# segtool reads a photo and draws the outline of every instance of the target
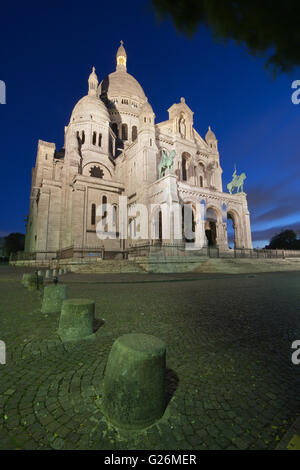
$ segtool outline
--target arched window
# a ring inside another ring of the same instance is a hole
[[[81,142],[81,144],[84,144],[85,140],[85,133],[86,132],[82,131]]]
[[[102,143],[102,134],[100,133],[98,137],[98,146],[101,147]]]
[[[103,218],[106,218],[107,216],[106,206],[107,202],[107,198],[105,195],[102,197],[103,213],[102,211],[103,215]],[[107,225],[105,225],[104,231],[107,232]]]
[[[117,206],[115,205],[113,205],[113,224],[115,228],[116,230],[117,228]],[[117,236],[118,237],[119,237],[118,233]]]
[[[200,187],[203,187],[203,176],[200,175]]]
[[[96,132],[93,132],[93,136],[92,141],[93,145],[96,145],[96,140],[97,136]]]
[[[113,142],[112,137],[113,136],[109,135],[109,151],[110,155],[113,155]]]
[[[95,225],[96,221],[96,206],[97,205],[93,204],[91,206],[91,225]]]
[[[182,179],[183,181],[187,181],[187,164],[186,159],[183,155],[182,160]]]
[[[127,124],[122,124],[122,140],[128,140],[128,128]]]
[[[138,127],[134,126],[132,128],[132,141],[135,141],[137,138],[137,128]]]

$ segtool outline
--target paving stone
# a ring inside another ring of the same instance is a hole
[[[75,345],[64,346],[57,336],[58,314],[45,315],[40,312],[41,298],[31,291],[17,289],[23,272],[14,268],[0,268],[0,281],[10,277],[6,282],[0,282],[0,311],[6,313],[0,317],[0,331],[5,331],[8,362],[1,370],[0,397],[0,449],[113,449],[148,448],[152,450],[173,449],[274,449],[282,437],[295,420],[299,409],[299,394],[300,378],[297,368],[290,363],[290,345],[300,336],[299,311],[300,272],[259,274],[251,282],[250,290],[248,277],[217,274],[155,275],[144,275],[142,284],[139,275],[71,275],[66,281],[70,297],[87,297],[95,300],[97,318],[105,317],[105,324],[96,331],[94,343],[80,342]],[[114,340],[123,334],[141,331],[161,338],[167,345],[167,365],[176,375],[178,380],[173,382],[174,393],[166,414],[158,423],[133,437],[128,435],[119,440],[118,434],[109,429],[102,414],[100,391],[103,374],[109,352]]]

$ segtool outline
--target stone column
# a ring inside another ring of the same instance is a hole
[[[243,210],[243,244],[244,248],[251,249],[253,248],[252,243],[252,239],[250,221],[250,214],[248,209],[247,198],[246,194],[244,193],[240,193],[240,197],[242,198]]]
[[[216,239],[216,243],[218,248],[222,251],[226,251],[228,248],[227,234],[226,223],[221,222],[217,222],[216,225],[216,233],[217,231]]]
[[[74,186],[74,190],[72,194],[72,220],[73,242],[73,246],[80,247],[84,246],[85,234],[84,219],[85,221],[85,186],[77,184]]]
[[[37,219],[38,219],[37,224],[37,234],[36,247],[36,251],[40,251],[43,252],[47,251],[48,239],[48,221],[49,215],[50,193],[50,189],[42,187],[40,195],[38,204]]]
[[[197,204],[196,209],[196,224],[195,232],[196,230],[195,239],[195,248],[202,249],[200,248],[206,247],[208,243],[205,232],[205,221],[204,217],[205,213],[205,209],[202,204]]]

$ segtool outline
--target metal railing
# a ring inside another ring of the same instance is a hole
[[[132,258],[154,255],[165,257],[171,256],[188,257],[199,256],[213,258],[246,258],[271,259],[300,258],[300,250],[281,250],[236,248],[225,250],[215,246],[206,246],[200,249],[195,249],[188,244],[180,243],[171,243],[161,242],[156,242],[137,244],[124,250],[106,250],[102,247],[79,247],[73,246],[65,248],[56,252],[23,252],[11,253],[10,257],[10,261],[33,261],[41,259],[97,258],[105,260],[112,259],[128,259],[128,256]]]

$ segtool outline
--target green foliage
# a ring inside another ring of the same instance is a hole
[[[295,231],[291,230],[284,230],[284,231],[280,233],[273,236],[270,242],[270,245],[265,248],[271,249],[275,249],[300,250],[300,239],[297,238],[297,235]]]
[[[165,0],[152,0],[160,20],[170,15],[177,29],[188,36],[192,36],[200,25],[209,26],[216,40],[233,40],[238,44],[245,44],[251,54],[267,57],[267,66],[271,66],[275,73],[279,71],[284,72],[289,71],[300,64],[300,30],[299,26],[300,10],[300,2],[293,0],[286,0],[282,2],[275,2],[271,0]]]
[[[9,257],[11,253],[15,253],[19,251],[23,251],[24,249],[25,239],[25,235],[20,233],[12,233],[5,237],[5,240],[3,250],[3,255],[7,257]]]

